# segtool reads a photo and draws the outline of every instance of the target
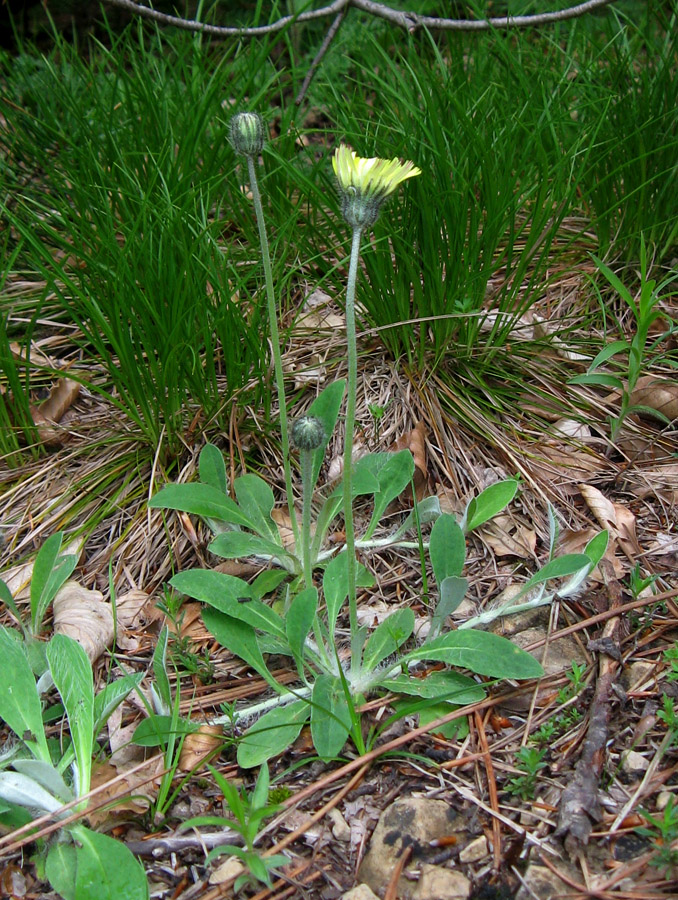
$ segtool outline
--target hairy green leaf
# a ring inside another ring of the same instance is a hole
[[[260,765],[289,748],[298,736],[303,726],[308,720],[310,713],[309,703],[302,700],[277,707],[264,714],[245,733],[238,746],[237,757],[238,764],[244,768],[251,768]]]
[[[482,675],[497,678],[529,679],[539,677],[544,674],[541,665],[529,654],[499,635],[474,629],[467,629],[451,632],[443,635],[407,654],[402,661],[406,663],[422,660],[438,660],[448,664],[465,668]]]
[[[51,760],[44,730],[41,705],[36,686],[35,678],[27,657],[24,645],[11,630],[0,626],[0,683],[4,686],[0,693],[0,717],[25,744],[36,757],[50,764]]]
[[[413,611],[407,607],[395,611],[379,624],[369,637],[365,645],[363,655],[363,668],[370,673],[386,658],[396,652],[411,635],[413,631],[415,619]]]
[[[352,719],[341,678],[323,674],[317,677],[312,690],[311,730],[314,746],[321,759],[328,761],[336,757],[344,746],[352,724]]]
[[[464,533],[454,517],[449,514],[443,514],[434,522],[429,541],[429,554],[435,578],[439,586],[450,576],[460,576],[465,562],[466,552]]]

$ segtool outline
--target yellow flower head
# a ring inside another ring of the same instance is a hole
[[[334,170],[342,197],[342,211],[349,224],[362,227],[372,225],[377,217],[381,204],[403,181],[421,174],[421,170],[410,161],[401,163],[399,159],[362,158],[343,143],[335,152],[332,161]]]

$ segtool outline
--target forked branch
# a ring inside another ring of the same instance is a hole
[[[133,0],[104,0],[110,5],[119,7],[162,24],[221,37],[235,36],[240,37],[254,37],[277,32],[293,23],[297,24],[336,15],[352,7],[386,20],[411,32],[424,28],[431,30],[481,31],[495,28],[516,28],[540,26],[579,17],[614,2],[614,0],[589,0],[561,10],[532,15],[493,17],[482,19],[453,19],[419,15],[413,12],[397,10],[373,0],[337,0],[325,6],[297,14],[284,16],[267,25],[244,27],[216,26],[163,13]]]

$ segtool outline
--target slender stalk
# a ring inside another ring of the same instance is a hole
[[[302,517],[301,550],[302,563],[304,580],[306,589],[313,587],[313,571],[310,534],[313,486],[312,482],[313,452],[305,449],[300,449],[300,460],[302,484]]]
[[[246,155],[247,165],[262,254],[268,310],[268,314],[279,410],[280,431],[282,443],[284,472],[288,509],[297,548],[300,542],[299,528],[295,512],[290,461],[290,449],[286,401],[276,306],[269,246],[256,171],[255,158],[251,155]]]
[[[357,354],[355,320],[355,297],[358,265],[360,254],[360,244],[364,226],[354,225],[353,229],[346,297],[346,323],[348,374],[346,419],[345,424],[343,486],[346,549],[347,553],[349,618],[352,642],[358,631],[357,608],[355,544],[355,535],[352,504],[352,456],[357,387]],[[351,669],[355,671],[360,662],[352,654]]]

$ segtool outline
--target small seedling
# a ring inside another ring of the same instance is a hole
[[[558,699],[560,703],[565,703],[579,694],[583,686],[583,679],[587,667],[583,664],[580,665],[573,661],[571,669],[565,673],[566,677],[570,683],[567,687],[560,689],[558,693]]]
[[[375,422],[379,422],[385,414],[388,404],[385,406],[381,406],[377,404],[368,404],[368,410]]]
[[[636,564],[629,574],[629,589],[634,600],[637,600],[646,589],[654,584],[659,577],[658,575],[643,575],[640,564]]]
[[[547,750],[530,747],[522,747],[516,755],[516,767],[524,773],[510,779],[508,788],[509,792],[523,800],[533,799],[539,772],[547,767],[547,763],[542,760]]]
[[[599,271],[617,293],[632,314],[636,330],[630,339],[615,340],[605,346],[595,357],[585,374],[570,379],[570,383],[598,385],[619,390],[620,404],[617,414],[610,417],[612,443],[616,441],[626,418],[633,413],[646,413],[667,424],[669,420],[662,412],[649,406],[632,404],[633,392],[640,378],[649,368],[660,341],[650,339],[650,327],[663,317],[662,302],[665,298],[665,291],[676,279],[676,275],[672,274],[659,283],[650,277],[645,241],[641,234],[640,259],[640,290],[635,298],[612,270],[599,258],[592,256]],[[619,355],[625,359],[619,375],[600,372],[600,366]],[[594,281],[593,285],[598,295],[600,303],[605,304],[600,291]]]
[[[181,830],[203,825],[228,827],[240,834],[244,846],[239,846],[224,844],[213,849],[206,857],[207,864],[220,855],[229,854],[237,857],[247,869],[246,873],[237,878],[234,884],[235,894],[246,884],[259,881],[270,888],[272,884],[271,875],[275,870],[289,861],[283,854],[265,856],[255,847],[263,820],[269,818],[279,812],[280,806],[272,802],[269,792],[269,776],[268,767],[264,764],[261,768],[253,790],[249,794],[243,789],[239,790],[217,771],[210,767],[210,771],[222,792],[233,818],[225,818],[212,816],[200,817],[188,820],[180,826]]]
[[[548,744],[554,737],[559,730],[559,718],[553,718],[544,723],[539,729],[532,734],[531,739],[532,742],[538,744]]]
[[[666,694],[663,697],[663,709],[657,712],[657,718],[664,723],[667,729],[672,735],[671,743],[674,743],[678,737],[678,712],[675,707],[673,698]]]
[[[663,656],[664,662],[671,666],[665,676],[667,681],[678,681],[678,643],[677,643],[663,652]]]
[[[195,652],[191,647],[191,639],[186,635],[182,634],[184,618],[184,612],[182,608],[185,598],[165,586],[163,599],[157,603],[157,607],[166,617],[171,626],[171,641],[169,649],[172,662],[179,674],[184,673],[198,678],[202,684],[210,684],[214,678],[214,665],[209,656],[209,652],[206,648],[200,653]]]
[[[651,839],[655,847],[655,853],[650,862],[653,866],[663,869],[666,876],[678,867],[678,850],[672,847],[678,840],[678,805],[672,796],[660,815],[653,815],[642,809],[638,810],[649,825],[636,828],[636,833]]]

